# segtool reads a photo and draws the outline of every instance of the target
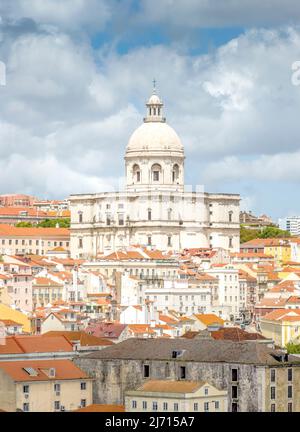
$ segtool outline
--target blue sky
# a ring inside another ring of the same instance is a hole
[[[163,99],[168,123],[173,126],[183,141],[186,153],[186,184],[205,184],[205,191],[241,193],[242,208],[271,215],[274,219],[300,213],[299,185],[300,181],[299,115],[300,109],[300,86],[292,82],[292,65],[300,59],[300,8],[296,0],[250,0],[209,0],[162,0],[158,2],[147,0],[24,0],[2,0],[0,6],[0,59],[7,66],[6,86],[0,86],[0,168],[1,176],[0,193],[23,192],[46,198],[63,197],[73,193],[104,191],[117,187],[124,172],[123,157],[129,137],[142,120],[145,109],[144,104],[151,92],[153,76],[157,81],[158,91]]]

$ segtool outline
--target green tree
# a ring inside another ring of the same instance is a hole
[[[60,228],[70,228],[70,218],[63,218],[58,219],[46,219],[38,224],[38,227],[47,228],[55,228],[58,224]]]
[[[240,227],[240,243],[244,243],[251,240],[258,238],[285,238],[290,236],[290,233],[287,231],[285,231],[273,226],[268,226],[262,229],[262,230],[257,229],[253,229],[245,228],[242,224]]]
[[[286,345],[287,352],[290,354],[300,354],[300,344],[296,344],[291,342]]]
[[[258,237],[260,233],[259,230],[249,229],[248,229],[243,226],[241,226],[240,231],[240,242],[243,243],[254,239]]]
[[[287,231],[285,231],[273,226],[268,226],[263,229],[259,236],[259,238],[278,238],[289,237],[290,235],[291,234]]]
[[[16,226],[16,227],[25,228],[31,228],[33,226],[32,223],[28,222],[19,222]]]

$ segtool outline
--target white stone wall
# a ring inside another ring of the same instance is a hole
[[[201,194],[165,192],[157,193],[149,191],[149,193],[142,192],[132,193],[114,193],[71,197],[71,257],[94,257],[100,252],[107,252],[134,244],[148,245],[150,236],[152,246],[162,250],[179,250],[183,248],[198,247],[221,247],[235,251],[239,251],[239,198],[235,196]],[[151,220],[148,219],[151,211]],[[110,224],[106,223],[109,218]],[[232,216],[228,215],[232,212]]]

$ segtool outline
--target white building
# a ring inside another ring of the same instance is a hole
[[[242,292],[239,281],[239,270],[229,263],[225,265],[215,265],[210,269],[205,271],[206,273],[217,278],[219,280],[218,295],[218,304],[219,308],[225,307],[233,318],[237,318],[240,316],[240,312],[245,310],[246,306],[246,292]],[[226,319],[230,319],[229,315]]]
[[[145,299],[152,301],[154,309],[167,314],[170,310],[189,316],[195,313],[205,313],[210,312],[213,302],[213,294],[212,289],[200,283],[197,285],[189,283],[189,280],[165,280],[163,287],[158,287],[152,286],[144,290]]]
[[[291,234],[296,236],[300,235],[300,216],[292,216],[283,219],[279,219],[279,226],[281,229],[289,231]]]
[[[195,247],[221,247],[234,251],[239,251],[239,208],[240,196],[235,194],[211,194],[200,191],[185,191],[184,180],[184,148],[176,132],[167,124],[163,114],[163,104],[154,91],[147,104],[148,112],[143,124],[132,134],[126,149],[125,159],[126,187],[124,191],[120,192],[74,195],[70,196],[71,224],[71,257],[94,258],[99,254],[124,248],[133,245],[151,246],[161,250],[178,250]]]

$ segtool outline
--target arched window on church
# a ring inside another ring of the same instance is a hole
[[[82,211],[80,211],[78,212],[79,218],[79,223],[82,223],[83,221],[83,215]]]
[[[152,177],[152,181],[155,182],[159,182],[161,178],[162,173],[162,169],[160,165],[158,164],[154,164],[151,169]]]
[[[172,181],[173,183],[177,183],[179,178],[179,168],[178,164],[176,164],[173,166],[172,177]]]
[[[134,182],[139,183],[141,180],[141,173],[139,165],[135,164],[133,167],[133,174]]]

